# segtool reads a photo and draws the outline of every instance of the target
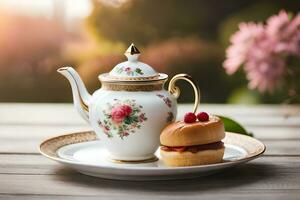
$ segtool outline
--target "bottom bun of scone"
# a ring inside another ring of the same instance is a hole
[[[219,163],[222,162],[225,148],[221,148],[212,150],[202,150],[195,153],[193,153],[189,151],[180,152],[172,151],[165,151],[161,149],[160,151],[162,159],[165,164],[165,165],[174,167],[185,166],[203,165]]]

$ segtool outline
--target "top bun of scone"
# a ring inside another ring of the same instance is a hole
[[[186,123],[182,121],[178,121],[167,126],[163,130],[160,136],[160,141],[162,145],[167,146],[173,147],[180,146],[189,146],[207,144],[218,142],[222,140],[225,136],[224,124],[220,118],[216,116],[210,116],[209,121],[201,122],[198,121],[193,123]]]

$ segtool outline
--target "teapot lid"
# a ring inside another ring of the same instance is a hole
[[[138,58],[140,54],[140,52],[134,44],[132,43],[129,47],[125,52],[124,54],[127,58],[128,60],[124,62],[117,64],[109,73],[101,74],[99,77],[101,81],[139,81],[160,80],[165,79],[168,77],[166,74],[162,74],[155,71],[152,67],[145,63],[138,61]]]

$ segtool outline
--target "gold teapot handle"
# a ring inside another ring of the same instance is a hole
[[[180,90],[175,84],[177,80],[184,80],[188,82],[192,85],[194,91],[195,97],[193,112],[196,113],[198,106],[200,102],[200,91],[198,86],[192,78],[192,77],[187,74],[177,74],[170,80],[168,88],[168,91],[177,98],[180,96]]]

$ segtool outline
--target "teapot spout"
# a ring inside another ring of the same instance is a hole
[[[89,113],[89,104],[91,97],[86,88],[78,73],[71,67],[62,67],[57,70],[58,72],[67,78],[70,83],[72,90],[73,95],[73,99],[75,107],[81,116],[88,122],[89,122],[89,116],[88,111]]]

